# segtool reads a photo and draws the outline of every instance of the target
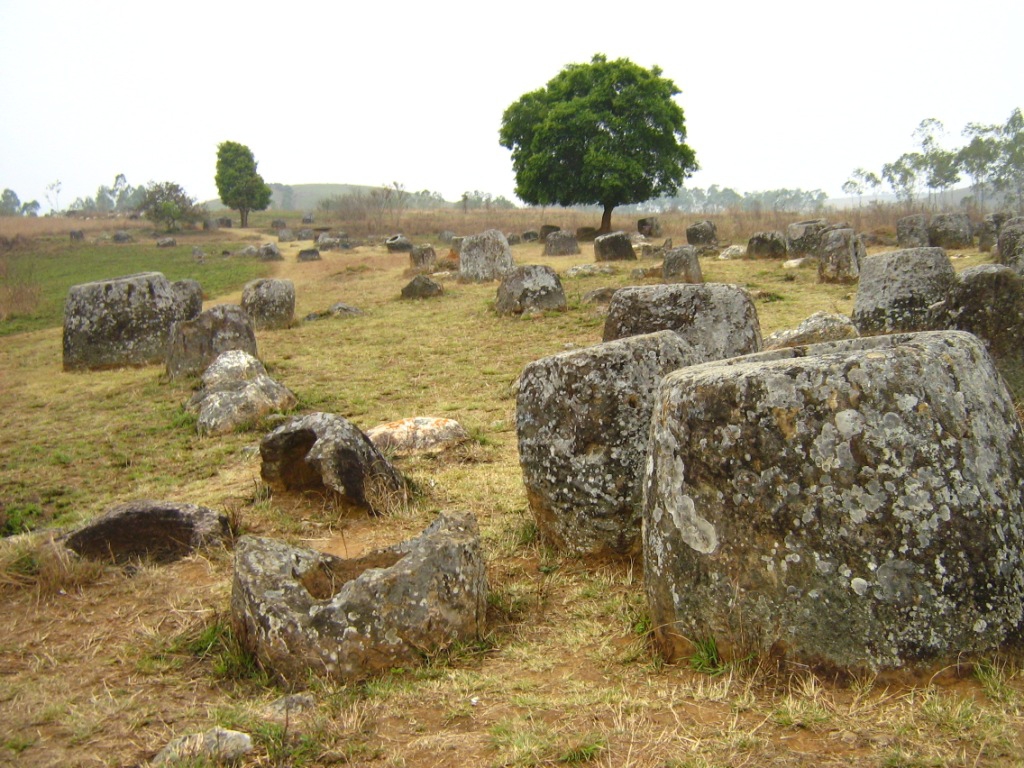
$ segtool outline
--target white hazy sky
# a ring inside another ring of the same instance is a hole
[[[777,188],[822,189],[834,197],[854,167],[876,170],[915,146],[911,134],[922,119],[937,118],[946,125],[946,146],[959,146],[967,122],[1003,123],[1015,107],[1024,107],[1024,4],[1020,0],[807,2],[582,2],[388,1],[264,3],[215,0],[162,3],[110,1],[0,0],[0,188],[12,188],[23,201],[37,199],[47,211],[46,186],[59,178],[61,208],[124,173],[131,184],[174,180],[199,200],[215,198],[216,146],[226,139],[249,145],[267,182],[381,184],[397,181],[412,191],[430,189],[453,201],[468,189],[514,197],[510,153],[497,143],[502,111],[525,92],[541,87],[567,63],[588,61],[597,52],[649,67],[656,64],[680,87],[690,143],[701,166],[689,186],[727,185],[742,193]]]

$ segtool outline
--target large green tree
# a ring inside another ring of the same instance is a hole
[[[263,210],[269,206],[272,196],[272,191],[257,171],[257,165],[252,152],[249,148],[237,142],[225,141],[218,145],[216,172],[215,180],[220,198],[227,207],[238,210],[241,220],[241,227],[247,227],[249,212]]]
[[[649,71],[624,58],[610,61],[598,53],[589,63],[568,65],[543,88],[523,95],[504,112],[500,133],[500,144],[511,150],[517,194],[525,202],[538,205],[564,205],[597,204],[603,207],[601,231],[610,231],[612,210],[619,205],[638,203],[658,196],[675,194],[685,178],[698,168],[694,151],[685,143],[686,134],[684,112],[672,98],[681,91],[654,66]]]

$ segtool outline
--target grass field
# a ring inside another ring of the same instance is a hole
[[[297,318],[340,301],[363,308],[365,316],[300,323],[287,330],[258,332],[259,352],[274,377],[298,394],[301,410],[340,413],[363,429],[407,415],[455,417],[474,439],[446,455],[397,460],[416,490],[408,508],[376,519],[316,498],[266,492],[254,450],[266,428],[202,439],[181,407],[191,394],[190,382],[168,382],[159,366],[92,373],[64,373],[61,364],[60,302],[69,284],[148,269],[200,280],[210,304],[238,300],[242,284],[269,265],[213,255],[253,241],[253,231],[180,235],[178,248],[158,251],[140,236],[135,246],[69,245],[57,233],[30,237],[40,301],[37,313],[0,322],[0,506],[8,532],[38,528],[0,541],[0,764],[32,766],[126,766],[142,764],[173,737],[221,726],[250,732],[257,747],[244,766],[594,766],[650,768],[728,766],[1024,766],[1024,679],[1017,659],[1000,656],[914,680],[859,679],[839,687],[796,666],[778,669],[757,658],[731,667],[709,657],[670,667],[652,653],[639,562],[594,563],[561,557],[540,546],[524,494],[517,454],[511,386],[524,365],[539,357],[600,341],[604,317],[580,297],[594,287],[636,284],[630,262],[608,276],[564,280],[570,310],[531,318],[498,318],[493,311],[496,285],[463,285],[447,279],[443,298],[424,302],[401,301],[408,260],[373,244],[325,254],[322,262],[296,263],[297,244],[282,246],[287,259],[268,268],[297,284]],[[232,553],[208,551],[171,565],[124,568],[75,562],[47,543],[51,532],[75,526],[120,501],[144,497],[196,502],[230,514],[236,531],[273,536],[348,557],[413,536],[444,509],[473,511],[481,523],[492,590],[487,637],[435,656],[422,665],[347,687],[309,680],[315,707],[281,721],[266,709],[284,693],[236,647],[228,619]],[[707,260],[702,264],[706,281],[740,283],[755,292],[763,334],[793,326],[817,309],[851,311],[852,288],[818,285],[813,269],[784,270],[779,262]],[[578,257],[545,258],[535,243],[513,248],[516,262],[549,264],[559,271],[594,259],[591,245]],[[989,259],[972,252],[954,255],[957,269]],[[194,243],[208,252],[205,265],[191,261]],[[686,242],[682,230],[669,230],[676,243]]]

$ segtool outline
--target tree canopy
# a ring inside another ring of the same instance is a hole
[[[569,205],[600,204],[603,208],[601,230],[609,231],[612,211],[618,205],[637,203],[676,192],[686,177],[698,168],[694,151],[687,145],[684,112],[672,98],[680,92],[671,80],[663,77],[658,66],[647,70],[626,59],[609,60],[599,53],[587,64],[569,64],[543,88],[523,95],[504,112],[500,133],[500,144],[511,150],[516,182],[516,194],[527,203]]]
[[[144,199],[137,210],[151,221],[165,225],[168,231],[176,229],[180,223],[195,222],[204,216],[205,210],[196,204],[195,199],[189,196],[181,186],[173,182],[156,183],[152,182],[145,187]]]
[[[9,188],[5,188],[0,196],[0,216],[36,216],[40,208],[39,203],[34,200],[23,203],[15,192]]]
[[[1024,213],[1024,116],[1018,107],[1003,124],[969,123],[962,133],[970,141],[959,149],[947,150],[940,146],[939,139],[943,132],[942,122],[933,117],[923,120],[913,134],[919,143],[920,151],[905,153],[894,161],[883,165],[880,176],[899,200],[909,207],[913,205],[922,184],[940,196],[960,181],[961,175],[969,176],[973,197],[967,202],[985,209],[986,193],[991,190],[1004,193],[1002,203],[1014,203],[1019,213]],[[866,181],[873,187],[880,185],[879,177],[858,169],[844,185],[844,192],[860,194]]]
[[[215,181],[221,201],[228,207],[239,211],[242,227],[248,227],[248,212],[263,210],[269,206],[272,196],[272,191],[257,171],[257,165],[252,152],[249,148],[237,142],[225,141],[218,145],[216,172]]]

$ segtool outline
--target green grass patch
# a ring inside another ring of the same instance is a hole
[[[145,241],[123,244],[85,244],[69,249],[63,239],[42,238],[8,255],[13,270],[37,290],[35,307],[29,311],[21,311],[0,322],[0,336],[58,326],[63,323],[63,309],[68,291],[73,285],[150,271],[162,272],[168,280],[195,279],[201,284],[205,298],[216,297],[239,289],[249,280],[269,275],[272,268],[268,263],[252,258],[220,255],[222,250],[239,250],[239,244],[225,241],[211,242],[195,241],[207,254],[205,263],[199,264],[192,258],[192,243],[171,248],[157,248],[153,242]]]

